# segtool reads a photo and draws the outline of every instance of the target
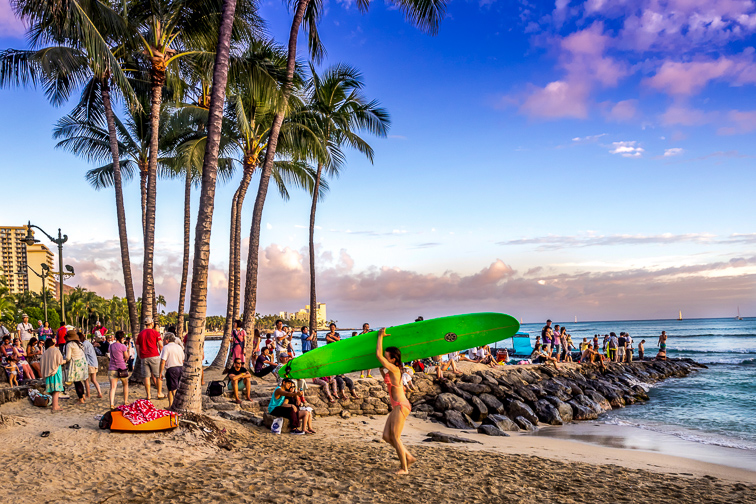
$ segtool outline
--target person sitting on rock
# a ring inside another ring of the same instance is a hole
[[[468,349],[466,353],[460,353],[459,358],[460,361],[477,363],[481,361],[478,352],[478,347],[474,348]]]
[[[255,361],[254,368],[252,373],[255,377],[262,378],[272,372],[278,367],[271,359],[271,349],[267,346],[263,346],[260,354]]]
[[[245,399],[250,402],[251,398],[250,396],[251,382],[251,375],[243,365],[241,358],[235,358],[231,368],[224,371],[224,374],[228,374],[229,382],[233,386],[234,399],[237,404],[241,404],[241,401],[239,397],[239,382],[243,381],[245,389]]]
[[[539,350],[538,351],[537,356],[541,363],[547,364],[550,362],[554,365],[555,369],[558,369],[557,359],[548,354],[543,350],[545,349],[541,349]]]
[[[402,383],[407,391],[414,391],[417,389],[412,382],[412,378],[414,371],[411,366],[405,366],[402,371]]]
[[[282,380],[281,385],[274,390],[268,406],[268,413],[275,417],[290,418],[292,428],[291,434],[313,434],[316,432],[312,428],[312,415],[310,411],[306,410],[301,410],[292,402],[296,402],[298,398],[304,398],[304,393],[295,391],[294,381],[288,377]],[[300,422],[302,428],[299,430]]]
[[[497,366],[496,360],[491,353],[489,345],[484,345],[479,348],[478,354],[480,358],[479,364],[480,363],[492,368]]]

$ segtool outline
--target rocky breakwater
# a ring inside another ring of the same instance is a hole
[[[443,423],[449,427],[459,429],[477,428],[479,432],[491,435],[507,435],[506,431],[533,430],[540,424],[557,425],[579,420],[593,420],[606,411],[649,400],[644,384],[651,384],[673,377],[683,377],[704,366],[686,359],[680,360],[634,362],[629,364],[609,363],[604,371],[595,365],[563,364],[557,369],[543,365],[511,366],[487,370],[480,370],[458,376],[447,374],[442,382],[434,381],[427,375],[415,375],[414,381],[418,391],[410,395],[414,416]]]

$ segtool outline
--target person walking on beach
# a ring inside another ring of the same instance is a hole
[[[373,378],[372,374],[371,373],[372,369],[367,369],[369,370],[362,371],[360,375],[360,378],[365,378],[367,375],[367,378]],[[360,335],[369,333],[370,331],[370,327],[369,323],[364,323],[362,327],[362,333],[360,333]]]
[[[166,397],[162,395],[162,381],[158,379],[160,374],[159,370],[160,364],[160,355],[163,345],[160,333],[153,328],[153,319],[147,316],[144,321],[146,328],[139,333],[136,341],[137,357],[141,359],[143,368],[144,382],[146,393],[146,399],[151,401],[151,394],[150,381],[154,380],[157,390],[157,398],[162,399]]]
[[[56,345],[56,341],[52,338],[48,338],[45,342],[45,350],[40,360],[41,372],[42,376],[45,380],[46,387],[45,392],[52,395],[52,414],[61,410],[58,401],[61,393],[65,391],[62,373],[62,365],[66,363],[61,353]]]
[[[171,406],[182,376],[185,353],[183,347],[176,342],[176,335],[172,332],[166,332],[164,338],[166,343],[161,351],[160,360],[160,370],[158,380],[161,381],[164,375],[166,379],[166,385],[168,392],[168,406]],[[240,363],[243,359],[243,353],[241,358],[236,358]]]
[[[388,417],[384,428],[383,439],[395,448],[401,465],[400,470],[395,474],[408,474],[408,467],[417,460],[405,448],[400,438],[406,419],[411,411],[411,406],[406,397],[402,383],[402,376],[403,363],[400,350],[396,347],[389,347],[383,350],[383,339],[386,334],[383,328],[378,333],[376,352],[376,356],[387,372],[380,371],[384,376],[384,380],[388,388],[388,394],[392,409]]]

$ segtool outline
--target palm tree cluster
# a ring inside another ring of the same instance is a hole
[[[289,41],[284,47],[268,37],[256,3],[228,0],[11,0],[12,9],[28,28],[29,49],[0,51],[0,86],[41,86],[52,104],[61,105],[80,92],[73,110],[57,122],[53,133],[60,147],[96,165],[85,176],[96,189],[108,188],[114,191],[129,329],[136,334],[145,318],[158,316],[157,305],[166,303],[155,294],[154,261],[158,178],[181,177],[184,182],[184,250],[177,316],[177,330],[184,331],[184,309],[188,286],[190,300],[187,351],[183,378],[173,406],[179,410],[200,410],[199,382],[207,305],[207,279],[217,179],[238,184],[231,203],[227,308],[222,346],[214,365],[224,366],[231,335],[231,321],[240,317],[250,335],[256,324],[257,280],[262,212],[271,179],[282,198],[289,199],[294,188],[306,191],[311,199],[310,238],[311,306],[316,306],[314,238],[316,204],[328,189],[327,178],[337,175],[346,163],[345,149],[353,149],[373,160],[373,148],[359,135],[385,136],[390,123],[388,113],[375,101],[363,96],[364,81],[358,69],[338,63],[319,73],[314,64],[322,64],[325,53],[317,28],[325,6],[322,0],[289,0],[293,15]],[[139,176],[143,250],[141,304],[134,293],[124,200],[124,182]],[[427,32],[436,33],[448,0],[393,0],[408,20]],[[243,303],[241,270],[242,210],[249,186],[259,173],[251,224]],[[189,275],[192,188],[200,186],[190,286]],[[307,32],[310,63],[305,65],[296,58],[299,30]],[[72,300],[72,317],[84,317],[76,302]],[[357,7],[367,11],[369,0],[358,0]]]

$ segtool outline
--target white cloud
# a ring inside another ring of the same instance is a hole
[[[574,137],[572,140],[573,142],[580,143],[594,142],[598,140],[598,139],[607,135],[606,133],[602,133],[602,134],[591,135],[583,137]]]
[[[644,150],[643,148],[637,146],[637,141],[620,141],[618,142],[612,142],[613,149],[609,150],[610,154],[618,154],[624,157],[632,157],[634,158],[641,157]]]
[[[271,230],[273,228],[271,224],[269,223],[266,224],[266,229]]]
[[[664,157],[670,157],[677,156],[683,153],[685,149],[679,148],[671,148],[669,149],[665,149],[663,156]]]

